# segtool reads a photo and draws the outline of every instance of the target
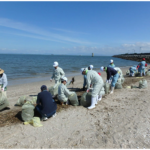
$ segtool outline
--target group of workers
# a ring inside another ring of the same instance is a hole
[[[85,90],[86,85],[87,87],[86,93],[87,92],[91,91],[91,106],[88,107],[88,109],[93,109],[98,102],[99,101],[101,101],[102,97],[100,93],[102,89],[104,86],[104,82],[101,76],[101,73],[99,73],[92,69],[95,67],[93,65],[89,65],[89,66],[85,68],[81,68],[81,72],[84,77],[83,90]],[[57,106],[52,96],[47,90],[46,84],[41,87],[41,91],[38,95],[37,98],[37,102],[36,109],[41,115],[42,120],[46,120],[50,117],[53,116],[53,118],[56,114],[56,112]],[[53,66],[54,68],[52,76],[49,81],[55,80],[55,83],[54,88],[58,86],[58,99],[62,105],[65,104],[67,105],[69,101],[69,96],[74,92],[69,91],[66,86],[68,82],[67,83],[68,80],[62,68],[60,68],[58,62],[54,62]],[[102,71],[106,71],[107,78],[106,83],[112,84],[111,85],[111,89],[110,94],[113,94],[115,86],[116,83],[119,77],[118,71],[116,69],[113,60],[110,60],[110,63],[107,67],[103,66],[99,69]],[[2,90],[6,92],[7,82],[8,84],[7,79],[5,72],[4,74],[4,70],[0,69],[0,85]],[[144,59],[143,60],[140,64],[140,71],[144,72],[144,76],[145,74],[145,65],[146,63]],[[133,68],[132,67],[131,71],[135,69]]]
[[[147,66],[147,64],[144,57],[143,59],[142,57],[142,60],[137,66],[135,65],[129,68],[130,74],[130,76],[134,76],[135,72],[139,72],[141,77],[142,76],[144,75],[145,77],[145,70]]]

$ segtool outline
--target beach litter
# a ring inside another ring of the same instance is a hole
[[[24,122],[24,125],[26,125],[30,124],[34,126],[35,127],[39,127],[43,126],[41,123],[40,118],[38,117],[34,117],[29,121]]]

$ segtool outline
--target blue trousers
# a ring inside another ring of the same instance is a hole
[[[40,105],[38,105],[34,108],[40,113],[41,117],[45,117],[49,118],[50,117],[56,113],[56,110],[48,114],[44,114],[41,112],[42,108],[42,106]]]
[[[113,76],[111,86],[114,87],[115,87],[115,85],[118,79],[119,75],[118,73]]]
[[[87,77],[88,76],[84,75],[84,80],[83,87],[85,87],[87,83],[86,82]]]
[[[140,69],[140,71],[141,77],[143,72],[145,76],[145,68],[141,68],[143,69]]]

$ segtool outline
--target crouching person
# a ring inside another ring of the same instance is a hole
[[[130,76],[134,76],[134,72],[137,72],[137,67],[136,66],[132,66],[129,68],[130,72]]]
[[[62,77],[61,79],[61,83],[58,88],[58,99],[61,103],[62,106],[65,102],[66,105],[68,105],[68,97],[74,93],[75,92],[71,92],[67,89],[66,85],[67,81],[67,78],[66,77]]]
[[[102,77],[95,71],[93,70],[88,70],[85,68],[82,72],[83,75],[87,75],[87,92],[89,92],[91,84],[93,87],[93,89],[91,95],[92,95],[91,98],[91,106],[87,108],[89,109],[91,109],[95,108],[95,103],[96,105],[98,100],[99,102],[102,98],[102,95],[99,95],[100,92],[104,84]]]
[[[43,121],[45,121],[50,117],[55,117],[56,113],[57,105],[53,99],[52,100],[52,95],[47,91],[47,87],[44,85],[42,86],[41,87],[41,91],[38,95],[37,99],[37,103],[36,110],[40,113],[41,117],[42,122]]]

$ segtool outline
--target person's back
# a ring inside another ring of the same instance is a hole
[[[142,69],[145,68],[146,61],[145,63],[145,61],[141,61],[141,65],[140,65]]]
[[[38,96],[37,103],[41,103],[42,109],[43,110],[41,110],[43,114],[48,114],[54,111],[55,109],[56,111],[57,106],[53,99],[52,98],[51,94],[46,90],[43,91],[38,94]]]
[[[90,80],[91,82],[91,84],[102,83],[103,83],[103,80],[101,76],[99,76],[99,75],[96,71],[92,70],[89,70],[87,73],[87,80]]]
[[[107,72],[106,70],[107,74],[107,80],[109,80],[111,76],[113,76],[117,74],[117,72],[114,68],[110,67],[107,67]]]

